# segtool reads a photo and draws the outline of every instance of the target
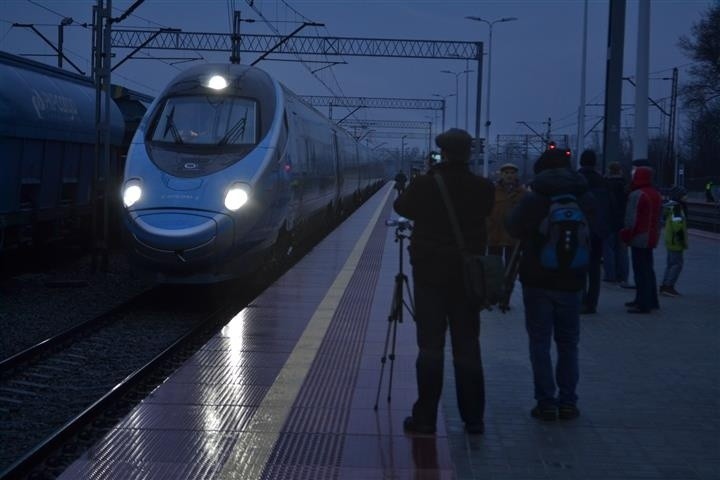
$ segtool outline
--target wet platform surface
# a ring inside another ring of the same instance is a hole
[[[402,422],[415,398],[415,328],[410,318],[398,326],[392,390],[387,389],[390,364],[386,364],[378,411],[374,410],[398,257],[393,228],[385,227],[394,194],[387,185],[282,278],[242,311],[210,342],[141,403],[102,440],[60,476],[64,479],[213,479],[217,478],[314,479],[720,479],[720,238],[691,235],[684,270],[676,287],[685,295],[677,298],[661,297],[661,310],[649,315],[628,315],[623,304],[634,292],[604,284],[597,313],[581,319],[579,406],[583,416],[572,422],[540,423],[528,416],[532,401],[532,382],[518,285],[510,313],[483,312],[481,337],[487,389],[486,434],[481,436],[465,436],[457,411],[451,369],[447,372],[437,436],[410,436],[403,433]],[[664,269],[664,249],[656,250],[656,273],[660,278]]]

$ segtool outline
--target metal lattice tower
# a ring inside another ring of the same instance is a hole
[[[272,50],[277,54],[331,55],[381,57],[425,58],[464,60],[482,60],[482,42],[415,40],[376,38],[303,36],[285,37],[278,35],[242,34],[240,41],[240,51],[262,53]],[[133,29],[114,29],[112,33],[112,46],[117,48],[212,51],[232,51],[232,34],[226,33],[192,32],[184,32],[174,29],[147,30]]]

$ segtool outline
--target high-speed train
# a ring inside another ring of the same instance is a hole
[[[385,166],[351,136],[261,69],[236,64],[205,64],[187,70],[177,76],[153,102],[136,132],[129,150],[121,190],[125,210],[124,221],[136,259],[165,283],[208,283],[242,276],[252,272],[272,254],[287,251],[293,240],[323,224],[329,224],[380,186],[387,175]]]

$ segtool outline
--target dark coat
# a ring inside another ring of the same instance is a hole
[[[588,184],[588,189],[595,199],[595,208],[594,217],[590,225],[592,234],[602,240],[608,237],[612,232],[611,224],[612,208],[609,188],[605,178],[591,167],[584,166],[578,170],[580,174],[584,176]]]
[[[613,175],[605,177],[610,194],[610,213],[609,224],[612,232],[617,233],[623,227],[629,186],[625,179],[622,175]]]
[[[594,214],[594,198],[588,191],[588,183],[582,175],[566,168],[555,168],[542,171],[534,177],[531,192],[523,196],[520,202],[505,219],[506,228],[513,237],[523,241],[523,254],[519,270],[520,280],[525,286],[565,291],[579,291],[583,285],[584,271],[550,271],[540,265],[539,253],[543,240],[539,230],[540,223],[547,216],[551,202],[550,197],[562,194],[572,194],[576,196],[579,205],[592,225]]]
[[[483,253],[486,247],[486,219],[493,208],[494,194],[494,187],[491,182],[470,172],[467,164],[460,162],[445,162],[436,165],[426,174],[415,177],[404,192],[394,201],[394,209],[400,215],[414,221],[409,249],[414,279],[431,285],[459,285],[462,280],[461,259],[460,253],[442,196],[433,175],[441,175],[449,192],[468,252]]]

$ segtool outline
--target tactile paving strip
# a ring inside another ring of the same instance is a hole
[[[263,475],[265,479],[328,479],[337,478],[342,456],[344,439],[351,403],[361,361],[361,355],[375,289],[380,271],[384,242],[387,231],[383,222],[378,222],[374,228],[355,272],[345,292],[324,339],[277,444],[274,449]],[[379,218],[386,218],[390,211],[392,203],[388,202]]]

